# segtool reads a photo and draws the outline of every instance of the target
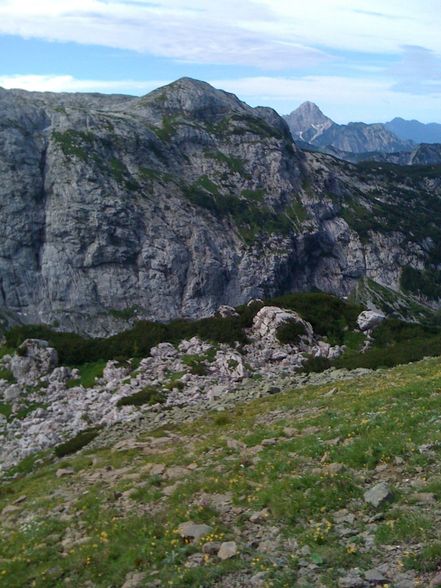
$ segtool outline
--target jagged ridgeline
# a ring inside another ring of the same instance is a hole
[[[271,108],[251,108],[232,95],[195,80],[182,79],[140,98],[86,94],[45,94],[0,90],[0,311],[4,325],[22,323],[47,324],[56,329],[97,336],[110,335],[127,328],[137,319],[167,321],[181,317],[198,318],[211,315],[221,304],[240,305],[255,297],[271,297],[290,292],[317,289],[340,296],[350,296],[362,279],[387,288],[391,297],[409,296],[422,312],[439,304],[441,177],[437,168],[418,168],[418,173],[398,166],[366,165],[358,167],[319,153],[305,153],[293,143],[287,124]]]

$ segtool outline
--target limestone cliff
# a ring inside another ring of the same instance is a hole
[[[94,335],[116,332],[138,317],[164,321],[178,316],[197,317],[211,314],[220,304],[238,305],[254,297],[270,296],[289,291],[317,288],[343,296],[349,295],[360,278],[367,277],[398,291],[403,266],[411,266],[419,273],[436,272],[440,248],[441,180],[437,177],[400,177],[380,169],[363,169],[321,154],[305,153],[293,144],[287,124],[270,108],[251,108],[232,95],[186,77],[141,98],[84,94],[50,94],[0,90],[0,313],[6,321],[41,322]]]

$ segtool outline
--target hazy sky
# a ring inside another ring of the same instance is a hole
[[[441,122],[441,14],[439,0],[274,0],[10,0],[0,0],[0,86],[38,90],[115,92],[142,94],[182,76],[192,76],[233,92],[252,105],[270,105],[282,113],[289,112],[305,100],[312,100],[339,123],[350,120],[385,121],[395,116]]]

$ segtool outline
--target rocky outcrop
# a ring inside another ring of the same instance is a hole
[[[311,324],[304,320],[295,312],[272,306],[264,306],[256,315],[253,320],[253,324],[252,329],[255,336],[261,339],[267,340],[270,342],[278,341],[278,329],[282,326],[289,324],[293,324],[300,327],[303,332],[302,339],[311,344],[313,337],[313,330]]]
[[[232,95],[197,81],[185,78],[141,98],[79,94],[45,94],[0,90],[0,322],[45,323],[58,329],[105,336],[125,329],[138,319],[165,321],[178,317],[199,317],[212,315],[220,305],[237,306],[253,298],[266,298],[290,291],[318,289],[346,297],[361,279],[366,277],[399,291],[401,270],[406,266],[423,269],[434,264],[441,237],[434,213],[441,197],[440,179],[394,177],[381,170],[370,173],[318,153],[304,153],[294,145],[285,121],[269,108],[251,108]]]
[[[20,384],[31,384],[54,369],[58,363],[58,355],[56,350],[48,345],[47,341],[36,339],[27,339],[19,347],[16,354],[11,357],[10,361],[4,358],[4,362],[7,368],[10,369],[16,381]]]
[[[217,410],[230,398],[253,398],[259,390],[255,382],[262,381],[268,394],[280,390],[271,383],[281,377],[296,376],[309,356],[336,359],[344,351],[343,347],[330,345],[315,334],[310,324],[294,312],[276,307],[264,306],[256,315],[253,323],[247,333],[249,342],[245,345],[211,344],[196,337],[180,341],[177,346],[165,341],[152,348],[149,355],[134,365],[133,360],[122,362],[111,360],[107,362],[101,375],[86,387],[81,382],[79,370],[63,366],[56,367],[56,355],[44,340],[27,340],[12,357],[6,356],[0,360],[0,367],[9,368],[14,365],[14,373],[21,383],[13,383],[0,379],[0,400],[9,407],[9,416],[0,419],[0,472],[32,453],[47,449],[75,436],[84,429],[107,427],[115,423],[126,423],[179,407],[203,406],[205,410]],[[300,336],[293,342],[285,344],[278,341],[278,330],[285,325]],[[142,401],[136,401],[143,394]]]
[[[372,330],[380,324],[385,320],[385,316],[383,314],[373,311],[364,311],[357,317],[357,323],[361,331],[363,332]]]

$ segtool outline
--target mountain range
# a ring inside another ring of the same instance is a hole
[[[431,123],[425,124],[415,120],[405,120],[399,117],[396,117],[391,121],[384,124],[384,126],[402,140],[410,140],[416,143],[441,143],[441,124],[437,123]]]
[[[329,147],[336,149],[341,152],[360,153],[379,151],[386,152],[392,152],[410,150],[412,143],[401,139],[381,124],[368,124],[360,122],[353,122],[346,125],[339,125],[323,114],[317,105],[306,101],[290,114],[284,117],[291,131],[293,138],[320,148]]]
[[[441,163],[440,147],[436,144],[441,143],[441,125],[436,123],[424,124],[417,121],[407,121],[398,117],[389,122],[369,124],[358,122],[351,122],[346,125],[337,124],[328,117],[324,115],[317,105],[311,102],[304,102],[295,110],[284,117],[297,144],[305,148],[318,150],[352,162],[367,160],[382,161],[404,165],[420,164],[425,165],[437,165]]]
[[[390,308],[397,307],[397,296],[410,294],[423,304],[437,307],[440,294],[438,269],[441,259],[441,177],[427,167],[415,173],[387,169],[380,164],[356,166],[321,153],[306,152],[294,144],[287,124],[272,108],[252,108],[233,95],[196,80],[184,78],[140,98],[119,95],[30,93],[17,90],[0,90],[0,310],[4,324],[39,323],[92,335],[113,334],[140,318],[165,321],[178,317],[210,316],[221,304],[240,305],[253,298],[268,297],[294,291],[320,290],[344,297],[353,294],[364,283],[370,283],[369,291],[387,287]]]

